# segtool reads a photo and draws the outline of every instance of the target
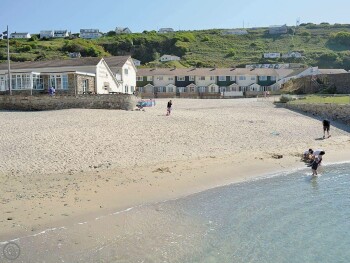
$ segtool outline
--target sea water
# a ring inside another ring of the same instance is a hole
[[[78,223],[72,226],[66,226],[19,239],[13,240],[21,247],[21,255],[16,262],[184,262],[218,262],[222,263],[241,262],[279,262],[350,262],[350,163],[327,165],[320,168],[321,176],[312,178],[310,169],[302,170],[247,182],[220,187],[175,200],[154,204],[140,206],[100,217],[90,222]]]

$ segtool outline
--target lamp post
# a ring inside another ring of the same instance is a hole
[[[9,38],[9,34],[10,36],[8,27],[7,25],[7,51],[8,67],[8,78],[9,92],[11,96],[12,94],[12,83],[10,67],[10,53]]]

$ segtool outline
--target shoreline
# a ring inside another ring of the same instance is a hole
[[[169,178],[163,180],[159,186],[160,188],[164,185],[171,183],[173,187],[170,193],[159,192],[155,193],[148,192],[140,203],[140,198],[129,200],[131,202],[122,202],[114,206],[109,204],[104,210],[91,210],[86,213],[81,213],[69,218],[43,222],[37,232],[19,230],[4,232],[1,234],[0,245],[10,241],[14,241],[43,234],[49,231],[57,230],[62,228],[66,229],[72,226],[83,224],[109,216],[126,212],[142,207],[185,198],[210,190],[235,184],[244,183],[249,183],[250,181],[261,180],[294,172],[309,169],[298,157],[293,158],[289,156],[289,158],[266,161],[262,161],[256,165],[253,170],[248,164],[237,166],[226,163],[230,161],[226,160],[220,164],[223,166],[218,169],[216,160],[212,163],[195,171],[191,170],[190,176],[198,177],[199,178],[183,188],[185,182],[179,182],[175,183]],[[323,165],[325,166],[346,163],[350,163],[350,159],[344,156],[350,156],[350,150],[343,150],[331,155]],[[136,194],[135,187],[133,186],[124,189],[131,195]],[[214,178],[209,171],[219,171],[220,175]],[[171,162],[173,167],[178,167],[179,162]],[[140,167],[144,171],[151,167]],[[232,176],[232,173],[239,173],[239,176]],[[106,203],[112,202],[113,196]],[[168,163],[163,163],[162,167],[170,164]],[[181,167],[180,170],[189,168]]]

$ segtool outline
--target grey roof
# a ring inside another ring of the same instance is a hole
[[[279,76],[275,69],[258,69],[234,68],[183,68],[179,69],[169,68],[142,68],[138,69],[137,76],[154,76],[161,75],[184,76],[220,76],[243,75],[248,75],[269,76]]]
[[[101,60],[101,58],[95,57],[86,57],[82,58],[67,59],[55,60],[43,61],[15,62],[11,62],[11,69],[29,69],[42,68],[73,67],[90,66],[94,66],[98,64]],[[120,67],[125,64],[129,56],[116,56],[112,57],[108,57],[104,58],[106,62],[109,67]],[[8,65],[6,61],[5,63],[0,63],[0,70],[7,70]]]

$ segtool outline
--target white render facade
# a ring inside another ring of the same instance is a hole
[[[52,30],[41,30],[40,33],[40,39],[47,38],[53,38],[54,36],[54,31]]]
[[[57,38],[62,38],[69,37],[69,35],[68,30],[54,30],[54,37]]]
[[[96,39],[102,36],[102,32],[101,34],[98,29],[80,29],[80,38],[87,39]]]
[[[177,61],[181,60],[181,58],[177,56],[171,55],[164,55],[160,57],[160,61],[162,62],[173,61]]]
[[[281,53],[264,53],[263,56],[265,58],[274,58],[272,59],[276,58],[280,58],[281,57]]]
[[[27,32],[23,33],[18,33],[14,32],[16,33],[11,33],[10,36],[10,38],[17,39],[27,39],[31,38],[31,35],[28,33]]]

